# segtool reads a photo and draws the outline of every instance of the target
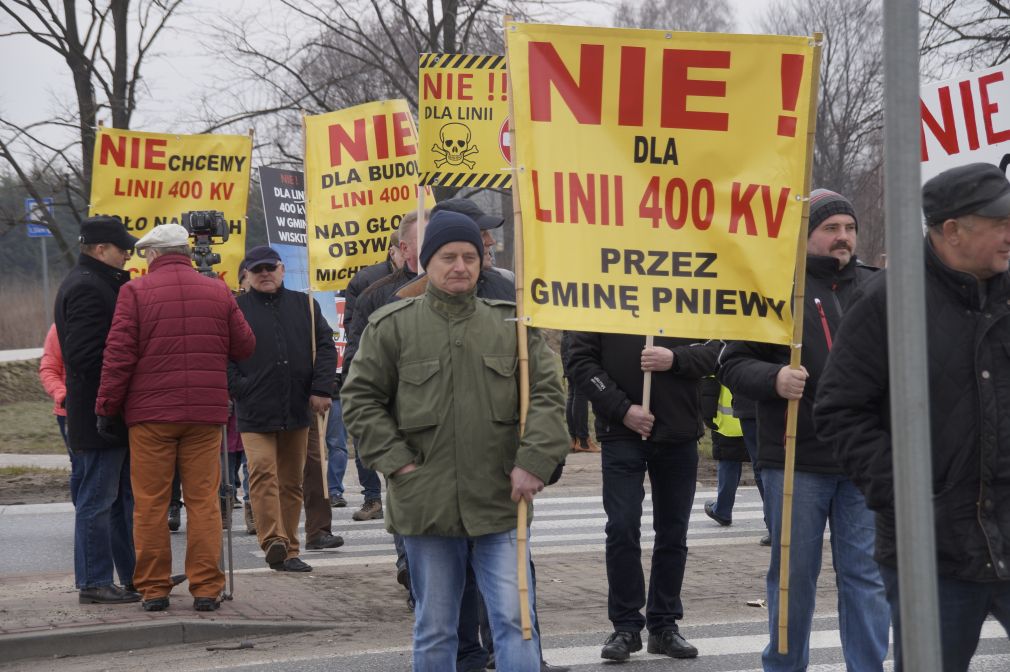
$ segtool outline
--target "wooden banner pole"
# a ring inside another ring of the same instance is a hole
[[[643,384],[642,407],[646,412],[650,412],[651,398],[652,371],[644,371]],[[649,334],[646,338],[645,347],[648,348],[654,346],[654,336]],[[642,440],[647,440],[647,437],[643,435]]]
[[[523,284],[524,258],[521,205],[519,191],[519,172],[516,165],[516,137],[511,74],[507,77],[508,85],[509,117],[511,121],[509,129],[512,165],[512,199],[514,223],[514,263],[516,298],[516,318],[520,401],[519,418],[519,434],[521,439],[524,433],[530,400],[529,389],[529,366],[528,343],[524,312],[525,289]],[[517,516],[517,559],[518,583],[522,636],[524,640],[530,640],[532,636],[527,568],[528,528],[528,507],[525,499],[519,499]],[[512,20],[512,16],[504,16],[505,31],[510,29],[508,25]],[[506,70],[511,73],[508,54],[506,49]]]
[[[788,400],[785,437],[785,457],[783,481],[783,497],[781,521],[779,589],[778,608],[778,652],[783,655],[788,653],[788,629],[791,535],[796,435],[799,405],[799,400]],[[805,288],[807,227],[809,220],[809,199],[804,199],[801,224],[797,239],[797,257],[792,304],[794,320],[789,367],[798,370],[801,366]],[[822,32],[813,35],[814,51],[811,66],[811,82],[808,115],[806,168],[803,195],[807,196],[811,190],[813,158],[821,54]]]
[[[325,438],[329,411],[324,414],[315,414],[316,426],[318,437],[318,446],[321,470],[322,491],[324,497],[329,497],[328,484],[328,453]],[[306,243],[307,292],[310,323],[310,335],[311,361],[315,364],[317,351],[315,329],[315,318],[313,301],[311,263],[312,259],[307,238]],[[307,137],[304,111],[301,116],[303,136],[303,175],[307,185],[306,163],[305,158],[307,154]],[[309,190],[304,188],[306,214],[310,212],[308,198]]]

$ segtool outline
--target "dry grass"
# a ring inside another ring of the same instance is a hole
[[[14,403],[0,405],[0,452],[18,454],[66,454],[66,448],[59,431],[56,419],[52,412],[52,403],[43,401],[22,401]]]
[[[50,321],[52,305],[46,305],[43,289],[39,281],[32,282],[18,278],[9,278],[0,284],[0,309],[4,318],[0,321],[0,350],[41,347]],[[58,280],[50,282],[50,303],[54,300],[59,284]]]
[[[44,476],[48,475],[65,479],[69,471],[68,469],[48,468],[29,466],[5,466],[0,468],[0,478],[5,477],[16,477],[28,475],[37,475]]]

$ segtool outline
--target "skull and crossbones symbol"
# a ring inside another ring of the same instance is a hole
[[[443,125],[440,131],[440,143],[433,145],[432,151],[443,157],[435,161],[435,167],[440,168],[448,164],[452,166],[464,165],[468,169],[473,169],[475,162],[467,159],[467,157],[479,151],[476,145],[470,145],[471,131],[465,124],[453,122]]]

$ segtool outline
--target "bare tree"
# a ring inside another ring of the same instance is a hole
[[[15,39],[29,38],[49,48],[64,61],[72,78],[75,95],[75,108],[61,111],[55,118],[29,125],[20,125],[0,116],[0,152],[30,196],[38,200],[45,194],[60,193],[59,204],[79,221],[86,209],[90,194],[93,153],[99,117],[107,112],[112,128],[128,128],[137,103],[142,67],[154,43],[183,0],[139,0],[131,7],[131,0],[90,0],[80,5],[74,0],[65,0],[58,6],[50,0],[10,0],[0,4],[0,10],[12,19],[17,28],[0,34],[0,38]],[[47,215],[46,221],[66,261],[72,263],[73,253],[56,219]],[[75,128],[72,138],[59,145],[44,141],[45,131],[54,128],[65,132]],[[9,227],[20,222],[16,220],[2,222]],[[137,37],[130,41],[133,28]]]
[[[824,33],[816,127],[813,185],[834,190],[852,199],[860,216],[860,245],[864,259],[873,260],[883,251],[882,185],[881,180],[883,104],[883,72],[880,3],[876,0],[780,0],[768,10],[761,25],[769,33],[798,35],[820,32]]]
[[[731,32],[734,26],[733,11],[726,0],[644,0],[638,1],[622,0],[615,10],[613,17],[614,25],[620,27],[664,29],[668,30],[714,32]]]
[[[976,69],[1003,64],[1010,58],[1010,3],[1003,0],[921,0],[920,11],[924,19],[921,52],[924,58],[924,64],[937,76],[948,76],[961,69]]]

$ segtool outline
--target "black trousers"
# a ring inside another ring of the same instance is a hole
[[[652,633],[678,629],[677,623],[683,616],[683,606],[680,595],[687,557],[686,535],[695,493],[698,458],[696,441],[676,444],[636,440],[603,441],[602,448],[603,503],[607,515],[606,534],[606,563],[608,579],[608,616],[616,630],[638,632],[645,627]],[[654,542],[648,592],[647,596],[641,560],[641,519],[645,492],[644,479],[648,473],[652,489]],[[646,610],[644,618],[641,612],[643,606]]]

